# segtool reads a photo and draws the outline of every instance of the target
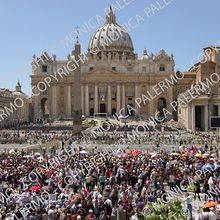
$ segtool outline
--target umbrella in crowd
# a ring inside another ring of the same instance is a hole
[[[218,206],[217,205],[217,203],[212,201],[210,202],[205,203],[204,208],[209,208]]]
[[[41,187],[38,185],[34,186],[33,185],[30,189],[30,191],[37,192],[41,191]]]
[[[88,153],[84,150],[80,151],[80,154],[86,154]]]
[[[13,149],[12,148],[9,152],[9,154],[15,154],[15,150]]]
[[[196,152],[195,157],[199,158],[203,158],[203,155],[199,153],[197,153]]]
[[[120,157],[124,152],[120,147],[116,152],[116,155]]]
[[[136,157],[141,153],[137,150],[133,150],[135,151],[132,151],[132,155],[135,157]]]
[[[202,170],[205,171],[214,171],[215,170],[215,166],[212,164],[204,164],[206,165],[202,166]]]
[[[180,156],[182,154],[178,153],[174,152],[174,153],[169,154],[172,156]]]
[[[151,155],[151,158],[154,158],[158,156],[158,155],[159,154],[155,153]]]
[[[24,155],[23,158],[31,158],[33,156],[29,155]]]

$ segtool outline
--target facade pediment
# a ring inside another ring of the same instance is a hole
[[[91,76],[98,77],[116,77],[120,75],[120,73],[106,68],[99,68],[95,69],[84,74],[86,75],[83,76],[88,77],[86,76],[91,77]]]

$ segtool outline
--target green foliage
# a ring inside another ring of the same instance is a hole
[[[93,120],[91,120],[88,124],[92,127],[96,126],[97,125],[97,121]]]
[[[138,219],[141,220],[186,220],[187,218],[184,214],[182,205],[181,201],[174,199],[176,200],[173,200],[168,203],[156,202],[158,203],[152,204],[150,203],[145,206],[144,211],[141,215],[138,216]]]

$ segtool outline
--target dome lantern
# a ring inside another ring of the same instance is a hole
[[[113,11],[111,6],[110,5],[110,10],[107,16],[106,17],[106,24],[116,24],[116,17]]]
[[[21,92],[22,91],[21,88],[20,82],[18,81],[16,86],[16,90],[14,91],[18,92]]]

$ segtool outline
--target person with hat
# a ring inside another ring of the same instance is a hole
[[[91,208],[88,212],[88,214],[86,218],[86,220],[95,220],[95,218],[93,214],[93,210]]]

